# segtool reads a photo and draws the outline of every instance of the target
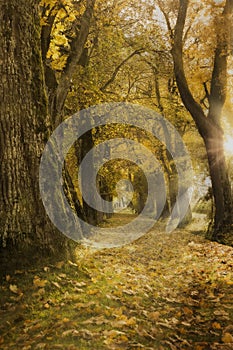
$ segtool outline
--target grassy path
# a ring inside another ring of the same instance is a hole
[[[35,349],[96,350],[119,349],[172,349],[193,349],[197,350],[214,349],[233,349],[233,248],[207,241],[203,238],[184,230],[178,230],[170,234],[162,233],[162,225],[158,224],[151,232],[132,244],[119,248],[96,251],[83,247],[77,249],[77,264],[61,262],[33,270],[17,271],[3,278],[0,290],[1,300],[0,349]],[[112,223],[125,223],[127,216],[112,218]]]

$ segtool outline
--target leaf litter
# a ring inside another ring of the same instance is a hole
[[[6,274],[1,283],[0,323],[0,349],[33,349],[102,350],[139,349],[178,350],[233,349],[233,248],[208,241],[202,237],[184,229],[177,230],[169,234],[163,232],[163,223],[158,223],[150,232],[132,244],[119,248],[99,250],[83,247],[77,247],[77,262],[66,262],[62,261],[30,271],[16,271],[10,274]]]

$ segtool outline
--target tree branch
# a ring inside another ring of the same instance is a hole
[[[160,10],[164,16],[168,30],[169,34],[171,39],[173,39],[174,35],[173,30],[171,26],[171,24],[168,16],[162,5],[162,2],[159,0],[157,0],[158,5]]]
[[[100,89],[103,93],[109,85],[114,81],[118,73],[125,63],[131,59],[131,58],[137,54],[141,54],[139,53],[143,52],[143,49],[140,49],[136,50],[132,53],[119,64],[115,69],[111,77]]]
[[[73,43],[72,48],[73,49],[70,55],[65,68],[62,74],[57,88],[56,99],[56,115],[60,115],[66,99],[71,83],[71,79],[76,69],[83,52],[87,39],[89,32],[90,27],[91,19],[93,15],[95,0],[86,0],[86,9],[81,19],[80,28],[78,35]]]
[[[200,105],[196,101],[193,96],[189,88],[185,74],[184,70],[183,55],[183,34],[187,12],[189,0],[180,0],[179,10],[175,27],[174,37],[174,41],[172,49],[172,53],[174,64],[174,69],[177,85],[183,102],[185,107],[189,111],[193,118],[202,137],[207,131],[208,125],[207,119]]]

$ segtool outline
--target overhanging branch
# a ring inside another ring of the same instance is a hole
[[[103,93],[111,83],[113,83],[118,73],[125,63],[129,61],[132,57],[143,52],[145,50],[141,49],[137,49],[139,50],[136,50],[132,53],[119,64],[115,69],[111,77],[100,89]]]

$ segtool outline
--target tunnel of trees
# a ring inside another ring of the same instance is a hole
[[[208,350],[233,349],[233,191],[233,0],[0,0],[0,328],[0,350]]]
[[[213,209],[209,208],[209,237],[220,242],[231,242],[232,217],[231,154],[227,145],[231,147],[232,105],[232,22],[233,0],[218,2],[207,0],[201,3],[187,1],[157,1],[145,3],[138,0],[133,4],[129,1],[121,2],[96,0],[76,1],[45,0],[33,2],[15,0],[10,2],[1,1],[0,54],[1,66],[0,147],[0,223],[1,251],[8,252],[13,247],[15,251],[38,250],[51,254],[68,254],[70,243],[55,228],[48,218],[41,202],[38,184],[38,173],[40,158],[46,142],[54,129],[69,116],[90,106],[107,102],[128,102],[149,107],[167,118],[179,131],[185,141],[192,156],[194,170],[204,179],[210,176]],[[166,204],[163,213],[164,218],[169,215],[176,200],[177,192],[177,174],[171,155],[166,148],[150,135],[142,131],[121,125],[107,125],[88,132],[75,142],[66,159],[63,175],[65,192],[70,204],[83,219],[96,225],[104,219],[103,213],[97,212],[83,201],[78,187],[77,168],[87,152],[102,140],[117,137],[129,137],[152,149],[163,166],[168,192]],[[116,163],[110,162],[99,175],[100,192],[110,200],[114,195],[114,187],[119,176]],[[122,178],[134,178],[134,187],[138,198],[132,207],[139,213],[145,201],[146,186],[134,166],[123,162],[121,166],[128,168]],[[204,31],[200,29],[200,24],[206,27]]]

